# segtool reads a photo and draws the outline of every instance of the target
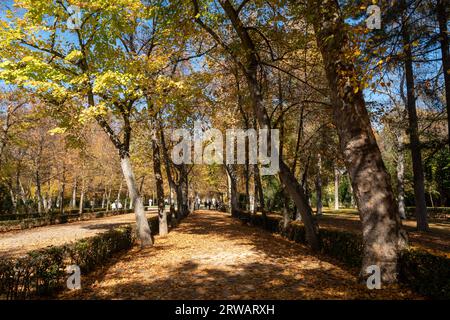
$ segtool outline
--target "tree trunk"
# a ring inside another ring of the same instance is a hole
[[[183,214],[183,210],[182,205],[183,201],[182,188],[181,184],[177,184],[175,189],[176,197],[177,218],[179,221]]]
[[[322,201],[322,176],[321,178],[322,170],[322,166],[321,155],[319,152],[318,157],[317,171],[316,180],[316,215],[322,215],[323,204]]]
[[[17,202],[18,198],[14,193],[13,189],[12,188],[8,191],[10,191],[11,203],[12,201],[13,208],[12,213],[15,214],[17,213]]]
[[[25,190],[22,183],[21,182],[20,178],[17,179],[19,179],[18,181],[20,189],[20,194],[22,202],[25,208],[25,213],[29,213],[31,208],[30,207],[29,203],[28,205],[27,196]]]
[[[246,163],[244,169],[245,189],[245,210],[247,210],[247,212],[250,208],[250,166],[248,162],[248,150],[247,148],[246,155]]]
[[[175,204],[174,187],[176,187],[176,185],[170,186],[170,182],[169,184],[169,207],[171,220],[173,223],[171,224],[177,224],[178,222],[178,217],[177,212],[175,209]]]
[[[291,216],[289,210],[289,198],[285,191],[283,189],[282,193],[284,202],[283,205],[283,230],[287,230],[286,229],[291,221]]]
[[[397,182],[398,202],[399,214],[402,219],[406,219],[406,212],[405,201],[404,196],[405,198],[404,185],[404,168],[403,137],[402,133],[398,133],[398,148],[397,153],[398,151],[397,162]]]
[[[251,167],[249,161],[249,140],[246,139],[245,144],[245,156],[246,154],[245,161],[244,171],[245,187],[245,210],[248,211],[250,210],[250,189]],[[235,69],[234,72],[235,79],[237,92],[237,105],[241,114],[244,124],[246,130],[250,129],[250,123],[249,118],[246,112],[243,107],[244,104],[242,94],[241,94],[239,73],[238,69]],[[256,128],[255,124],[254,126],[255,130]]]
[[[66,179],[65,170],[65,165],[63,165],[62,172],[61,183],[60,196],[60,213],[63,214],[64,214],[64,201],[65,189]]]
[[[127,209],[129,194],[129,193],[128,191],[127,195],[124,200],[123,209],[125,210]]]
[[[439,25],[439,38],[441,46],[441,51],[443,71],[444,76],[445,90],[446,101],[447,117],[448,139],[449,149],[450,147],[450,62],[449,41],[447,24],[448,22],[448,18],[447,11],[450,5],[448,0],[438,0],[437,6],[436,8],[437,18]]]
[[[233,165],[227,165],[225,166],[226,170],[228,179],[228,195],[230,212],[233,217],[237,216],[239,209],[238,201],[237,196],[237,184],[236,173],[235,169]]]
[[[179,183],[181,187],[181,191],[182,197],[181,196],[182,201],[181,208],[182,208],[182,212],[181,212],[183,217],[187,216],[189,213],[189,189],[188,172],[186,168],[186,164],[182,164],[178,167],[180,167],[180,181]]]
[[[348,177],[350,184],[349,184],[350,200],[350,207],[353,208],[355,207],[355,202],[353,188],[351,182],[351,178],[350,176]]]
[[[1,132],[2,134],[0,137],[0,169],[2,166],[3,152],[4,152],[8,139],[8,132],[10,125],[11,107],[8,107],[6,111],[6,115],[3,123]]]
[[[105,189],[102,195],[102,199],[101,208],[103,209],[105,208],[106,200],[106,189]]]
[[[161,168],[161,158],[157,136],[156,129],[152,134],[152,140],[153,162],[153,168],[155,176],[156,187],[158,208],[159,228],[159,236],[166,236],[168,233],[168,229],[167,214],[165,210],[164,199],[164,189],[162,173]]]
[[[428,231],[429,229],[427,218],[427,212],[425,196],[424,180],[424,176],[418,125],[418,119],[416,107],[415,86],[414,81],[413,62],[409,29],[408,23],[406,22],[407,18],[404,18],[402,31],[405,58],[404,62],[407,93],[407,101],[406,105],[408,114],[408,129],[410,140],[410,147],[412,159],[413,169],[415,204],[415,211],[417,222],[417,229],[420,231]]]
[[[71,207],[72,209],[76,208],[76,204],[77,188],[77,182],[78,180],[76,176],[75,178],[72,192],[72,196]]]
[[[109,211],[111,203],[111,196],[112,188],[110,184],[109,189],[107,196],[106,207],[106,211]]]
[[[260,171],[258,164],[254,164],[253,167],[253,173],[254,181],[255,193],[254,191],[255,197],[255,212],[259,211],[258,210],[258,202],[261,207],[261,211],[264,222],[265,224],[267,221],[267,216],[265,210],[264,193],[263,191],[261,178]],[[253,119],[253,127],[256,131],[257,129],[257,122],[255,116]]]
[[[397,264],[398,254],[406,245],[406,235],[402,229],[397,207],[391,185],[390,178],[385,167],[373,132],[360,85],[355,79],[359,78],[352,61],[348,58],[351,50],[345,24],[341,16],[338,2],[334,0],[307,0],[308,10],[315,32],[318,47],[321,53],[329,86],[333,107],[333,117],[340,141],[340,147],[347,170],[351,178],[352,186],[355,193],[363,230],[363,259],[361,273],[361,278],[367,278],[367,267],[374,265],[380,266],[382,283],[396,282],[397,278]]]
[[[177,186],[172,175],[170,161],[165,140],[164,131],[163,133],[162,127],[159,127],[159,132],[163,157],[164,157],[164,162],[166,170],[167,179],[169,183],[170,195],[169,203],[170,209],[170,215],[174,224],[177,224],[179,219],[178,214],[174,209],[173,198],[173,193],[175,188],[175,192],[177,192]]]
[[[280,161],[280,179],[283,183],[290,196],[296,205],[303,221],[305,229],[306,238],[309,244],[313,250],[318,250],[320,246],[318,236],[318,228],[316,223],[312,215],[312,210],[307,201],[302,188],[298,182],[295,178],[287,165],[282,161]]]
[[[258,209],[258,203],[261,208],[261,212],[264,219],[268,219],[267,218],[265,210],[264,193],[263,191],[261,178],[259,169],[258,164],[254,164],[256,165],[253,165],[254,173],[254,182],[255,192],[254,190],[255,198],[255,210],[257,213]]]
[[[153,245],[153,240],[150,228],[145,213],[143,202],[138,190],[135,178],[133,172],[129,156],[127,155],[121,155],[121,165],[123,174],[130,194],[131,200],[133,204],[136,219],[137,233],[141,242],[141,247]]]
[[[79,211],[80,216],[83,212],[84,208],[85,186],[85,180],[83,177],[82,182],[82,184],[80,197],[79,210]]]
[[[338,211],[339,209],[339,171],[336,165],[335,164],[334,171],[334,210]]]
[[[123,180],[121,180],[119,188],[116,199],[117,204],[116,204],[116,209],[118,209],[117,205],[119,205],[118,204],[121,200],[121,193],[123,184]]]
[[[291,198],[295,203],[302,217],[302,220],[305,226],[306,239],[310,247],[313,251],[318,251],[320,246],[317,225],[312,215],[312,210],[308,203],[307,199],[299,183],[290,169],[282,159],[280,159],[279,177],[282,183],[285,187]],[[270,129],[270,123],[267,111],[263,105],[263,99],[261,94],[256,76],[257,64],[254,64],[248,71],[246,75],[248,86],[250,90],[251,100],[261,128],[266,129]]]
[[[36,192],[37,201],[38,209],[38,214],[41,215],[42,213],[42,202],[41,183],[39,170],[36,170],[35,174]]]

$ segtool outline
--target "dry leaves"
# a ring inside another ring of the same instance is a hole
[[[420,298],[406,289],[396,287],[384,290],[370,291],[358,283],[354,275],[356,270],[350,271],[342,268],[334,261],[326,257],[311,255],[305,247],[259,229],[246,226],[223,213],[208,211],[198,211],[186,219],[165,238],[157,237],[155,246],[142,250],[136,248],[114,259],[110,265],[97,272],[82,278],[83,290],[76,292],[65,292],[58,298],[65,299],[382,299]]]

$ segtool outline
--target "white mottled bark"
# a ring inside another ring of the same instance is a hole
[[[146,246],[153,245],[153,240],[151,235],[151,231],[146,217],[143,202],[138,190],[134,174],[132,169],[131,162],[129,156],[125,156],[121,158],[121,165],[123,174],[125,178],[132,202],[135,209],[136,224],[137,228],[137,233],[139,238],[141,242],[141,246]]]
[[[404,188],[404,164],[403,141],[403,136],[399,133],[398,140],[398,146],[397,169],[397,184],[398,200],[399,214],[402,219],[406,219],[406,210],[404,198],[405,197]]]
[[[334,208],[335,210],[339,210],[339,171],[337,167],[335,165],[334,172]]]

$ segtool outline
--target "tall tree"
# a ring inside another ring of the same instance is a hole
[[[417,220],[417,229],[421,231],[428,231],[427,210],[425,196],[425,190],[424,185],[425,183],[421,151],[421,145],[419,135],[418,119],[416,107],[416,95],[414,75],[411,34],[411,26],[409,22],[409,17],[407,9],[407,1],[402,1],[403,12],[402,19],[402,36],[404,51],[404,64],[406,84],[407,93],[406,98],[406,107],[408,114],[408,121],[409,123],[408,130],[410,141],[410,147],[412,158],[414,182],[415,208],[415,212]]]
[[[141,197],[136,182],[130,158],[130,146],[132,129],[131,120],[140,92],[136,90],[138,81],[135,65],[126,60],[126,49],[118,50],[117,42],[127,28],[133,27],[146,19],[144,10],[140,1],[129,0],[119,5],[113,1],[83,1],[85,15],[79,26],[72,30],[68,29],[66,22],[71,16],[67,4],[62,1],[39,1],[39,10],[33,10],[37,4],[33,1],[25,0],[18,4],[25,13],[22,17],[17,17],[6,26],[2,26],[0,40],[5,47],[20,49],[9,53],[9,59],[1,65],[1,78],[22,87],[29,87],[50,102],[57,108],[69,100],[77,98],[86,101],[85,106],[79,108],[81,121],[93,117],[108,136],[119,154],[122,170],[135,210],[137,230],[142,246],[152,245],[153,241]],[[122,122],[122,137],[107,120],[108,113],[116,113]],[[128,6],[132,15],[124,14],[121,5]],[[43,36],[35,37],[40,31]],[[47,31],[50,36],[44,36]]]
[[[438,0],[435,8],[436,12],[436,15],[439,27],[439,38],[443,71],[445,90],[446,103],[447,117],[448,141],[449,149],[450,147],[450,51],[450,47],[448,31],[448,22],[449,16],[448,11],[450,6],[450,2],[447,0]]]
[[[340,147],[346,167],[349,173],[356,198],[363,229],[363,260],[361,272],[362,278],[367,276],[366,270],[368,266],[377,265],[381,268],[382,281],[386,283],[397,281],[397,268],[398,254],[406,245],[406,235],[402,228],[394,195],[392,190],[390,178],[387,172],[372,130],[362,91],[362,87],[352,59],[352,48],[349,41],[348,31],[349,27],[342,18],[338,1],[332,0],[323,1],[313,0],[308,0],[306,8],[310,23],[314,26],[317,46],[321,53],[330,90],[330,95],[333,108],[334,123],[337,129],[340,142]]]
[[[246,1],[236,9],[230,1],[226,0],[219,1],[220,5],[224,11],[226,16],[239,40],[239,46],[242,57],[226,43],[219,36],[211,27],[205,24],[202,19],[199,4],[197,0],[192,0],[194,10],[193,14],[195,20],[227,53],[244,75],[250,95],[251,103],[253,111],[258,121],[259,127],[263,129],[268,129],[272,128],[267,110],[264,105],[260,84],[258,81],[258,68],[260,64],[256,45],[247,28],[239,16],[240,12],[246,4]],[[287,191],[295,203],[302,217],[306,232],[306,236],[308,244],[313,250],[318,250],[320,245],[317,225],[312,215],[312,210],[308,202],[303,190],[292,171],[286,164],[283,159],[280,159],[280,168],[279,176]]]

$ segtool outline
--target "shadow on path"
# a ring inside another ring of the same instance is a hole
[[[387,290],[371,291],[358,284],[353,274],[349,271],[309,253],[305,247],[259,229],[247,226],[225,214],[212,211],[197,211],[186,219],[165,238],[158,237],[154,247],[141,250],[136,248],[127,253],[116,258],[102,270],[82,279],[82,290],[78,292],[63,293],[60,298],[79,299],[334,299],[415,298],[409,291],[392,288]]]

